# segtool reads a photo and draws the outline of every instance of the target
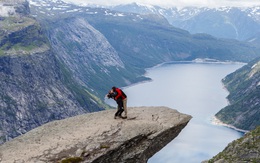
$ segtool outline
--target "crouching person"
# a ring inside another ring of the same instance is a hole
[[[116,119],[117,117],[125,119],[127,118],[127,97],[125,93],[120,89],[115,87],[112,87],[112,88],[107,95],[108,98],[113,98],[117,103],[117,113],[116,111],[115,116],[114,118]],[[125,116],[123,118],[122,113],[125,112]]]

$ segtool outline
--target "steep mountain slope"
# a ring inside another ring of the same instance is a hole
[[[162,16],[151,15],[125,14],[121,17],[109,16],[103,16],[96,14],[89,15],[85,15],[85,17],[91,25],[92,25],[103,34],[117,51],[122,60],[132,61],[136,66],[143,66],[147,64],[149,66],[167,61],[176,60],[192,60],[198,58],[210,58],[218,60],[223,60],[242,61],[247,62],[253,59],[259,55],[257,50],[249,44],[232,40],[226,40],[218,39],[209,35],[203,34],[199,34],[191,35],[186,31],[172,27]],[[104,15],[107,13],[116,14],[112,11],[108,11],[104,10],[101,14]]]
[[[240,163],[244,162],[251,163],[256,163],[260,162],[260,157],[259,153],[260,149],[260,127],[257,127],[255,130],[251,131],[241,138],[232,142],[221,152],[208,161],[202,162],[205,163],[217,163],[215,162],[228,163],[233,162]]]
[[[191,35],[186,31],[175,28],[168,24],[167,20],[163,16],[131,14],[111,11],[107,9],[92,8],[76,6],[64,3],[62,4],[53,3],[49,6],[42,7],[44,6],[36,0],[34,0],[34,3],[38,2],[39,3],[33,5],[33,12],[40,19],[46,15],[49,17],[50,24],[57,20],[52,21],[50,20],[58,16],[60,20],[65,19],[67,24],[72,24],[74,23],[69,21],[77,17],[82,18],[104,35],[109,42],[117,52],[124,64],[125,64],[125,58],[133,58],[138,57],[139,63],[141,58],[146,58],[147,62],[153,59],[153,65],[162,61],[168,61],[171,59],[193,59],[197,57],[206,57],[224,60],[233,60],[248,61],[257,56],[256,51],[254,51],[254,47],[250,47],[250,45],[232,40],[222,40],[203,34]],[[149,54],[148,58],[143,56]]]
[[[253,37],[252,37],[245,41],[252,43],[250,44],[253,44],[256,46],[259,46],[260,44],[260,33],[258,33]]]
[[[35,0],[31,0],[31,9],[33,14],[42,24],[55,50],[59,56],[74,73],[74,77],[95,91],[96,95],[102,98],[106,92],[108,87],[114,85],[121,86],[125,86],[138,81],[145,80],[142,76],[145,68],[153,66],[160,63],[175,60],[192,60],[198,58],[210,58],[218,60],[223,60],[242,61],[247,62],[259,55],[259,51],[248,44],[232,40],[221,40],[208,35],[202,34],[191,35],[186,31],[172,27],[163,16],[153,15],[144,15],[118,12],[107,9],[85,7],[68,4],[62,1],[55,1],[47,0],[43,1]],[[91,61],[87,60],[91,57]]]
[[[45,28],[44,28],[54,49],[58,56],[73,72],[74,77],[84,85],[91,89],[94,94],[101,98],[102,98],[113,85],[119,86],[124,86],[147,79],[142,76],[145,70],[141,69],[129,68],[122,60],[119,56],[118,53],[105,37],[86,20],[85,15],[98,13],[101,9],[94,9],[67,4],[61,1],[32,1],[31,8],[32,12]]]
[[[81,17],[69,17],[62,20],[58,20],[52,23],[46,23],[48,27],[48,33],[50,41],[53,45],[54,49],[58,55],[67,65],[73,71],[74,77],[83,83],[88,87],[94,90],[98,96],[98,92],[103,98],[107,90],[114,85],[116,77],[118,80],[118,84],[122,83],[124,76],[119,73],[126,71],[123,63],[115,50],[109,43],[103,35],[95,29],[85,20]]]
[[[101,106],[96,100],[93,95],[89,94],[89,90],[82,86],[73,79],[71,73],[67,68],[55,55],[51,48],[47,39],[43,34],[42,30],[38,22],[29,15],[29,9],[28,2],[21,0],[13,1],[1,1],[0,5],[5,13],[1,13],[0,26],[0,90],[0,144],[47,122],[73,116],[84,113],[101,110]]]
[[[137,3],[131,3],[133,4],[115,6],[111,9],[123,12],[127,12],[143,14],[157,14],[162,15],[174,26],[179,28],[184,29],[194,34],[197,33],[206,33],[216,37],[223,38],[228,38],[241,40],[245,40],[254,36],[260,31],[260,18],[259,20],[260,7],[242,8],[230,7],[210,8],[186,7],[181,9],[173,8],[163,8],[156,6],[136,4]]]
[[[231,104],[220,111],[216,114],[217,118],[226,123],[234,126],[241,129],[248,130],[256,129],[255,128],[260,125],[260,59],[258,58],[235,72],[227,76],[223,81],[223,82],[230,93],[227,97]]]

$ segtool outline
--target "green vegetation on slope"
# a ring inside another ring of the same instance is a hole
[[[1,31],[3,32],[8,30],[9,31],[17,31],[21,30],[21,29],[29,26],[35,24],[36,21],[32,18],[23,16],[14,16],[10,17],[1,17],[1,25],[0,23]]]
[[[102,109],[103,108],[108,108],[108,106],[106,105],[94,95],[87,90],[86,87],[85,87],[81,85],[73,79],[73,75],[72,74],[63,63],[59,62],[60,64],[61,72],[63,75],[62,81],[67,88],[72,92],[77,101],[78,102],[79,102],[82,107],[91,112],[94,112]]]
[[[216,114],[217,118],[218,118],[225,123],[230,124],[238,128],[245,130],[250,130],[255,129],[255,127],[260,125],[260,68],[260,59],[258,58],[243,67],[235,72],[227,76],[223,81],[223,82],[230,93],[227,97],[231,104],[221,110]]]
[[[219,162],[226,163],[244,163],[242,162],[251,163],[259,163],[260,161],[260,157],[259,153],[260,149],[260,127],[259,125],[256,129],[248,133],[244,136],[241,138],[234,141],[227,146],[224,150],[214,157],[207,162],[210,163]]]
[[[41,51],[41,52],[44,51],[49,48],[49,45],[46,38],[42,34],[41,28],[39,24],[37,23],[35,19],[29,17],[25,17],[23,16],[21,17],[4,17],[4,18],[0,20],[0,56],[9,55],[19,55],[30,54]]]

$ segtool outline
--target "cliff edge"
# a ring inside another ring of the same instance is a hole
[[[22,162],[26,163],[35,162],[39,163],[48,162],[64,162],[71,160],[78,162],[108,163],[109,162],[140,162],[138,163],[146,162],[153,155],[176,137],[187,124],[192,116],[183,114],[173,109],[165,107],[136,107],[128,109],[129,115],[128,119],[113,119],[115,110],[109,110],[86,114],[77,116],[62,120],[54,121],[37,128],[0,146],[0,162],[5,163]]]

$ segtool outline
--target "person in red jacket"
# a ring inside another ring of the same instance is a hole
[[[108,98],[113,98],[117,103],[118,104],[117,111],[115,114],[115,120],[118,116],[119,117],[124,119],[127,118],[127,97],[125,93],[120,89],[116,87],[112,87],[112,88],[107,95]],[[124,117],[121,115],[124,111],[125,112],[125,116]]]
[[[115,95],[115,100],[120,99],[121,98],[123,103],[123,107],[125,114],[125,119],[127,116],[127,96],[120,88],[112,87],[113,92],[115,92],[116,96]]]

